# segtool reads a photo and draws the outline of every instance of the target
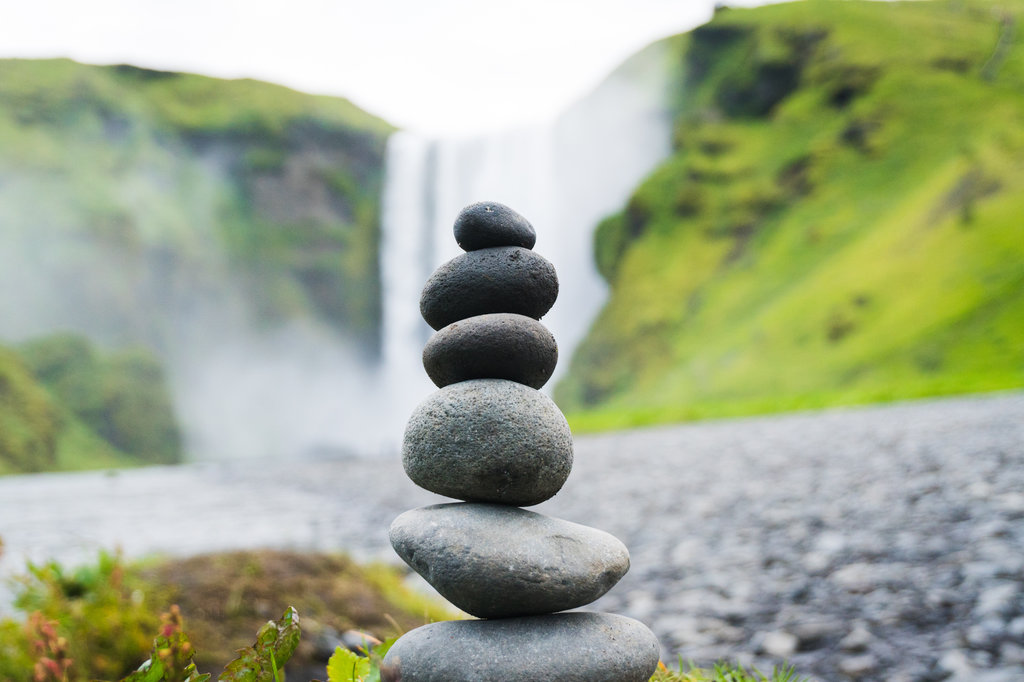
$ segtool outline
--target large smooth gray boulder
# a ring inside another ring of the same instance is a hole
[[[422,316],[433,329],[438,330],[456,321],[477,315],[502,312],[515,313],[538,319],[548,312],[556,300],[558,291],[558,279],[553,265],[535,252],[521,247],[496,247],[472,251],[459,255],[439,267],[427,281],[421,294],[420,307]]]
[[[505,205],[497,202],[478,202],[464,208],[456,218],[453,229],[456,241],[463,250],[470,251],[500,246],[519,246],[531,250],[536,243],[536,233],[533,227],[522,215]]]
[[[403,467],[412,481],[426,490],[458,499],[528,506],[547,500],[559,491],[571,471],[573,450],[572,435],[564,416],[550,398],[536,390],[515,382],[501,379],[478,379],[449,385],[430,395],[413,412],[407,424],[402,445]]]
[[[549,330],[537,320],[521,315],[506,313],[494,313],[467,318],[453,323],[436,332],[428,341],[423,351],[423,364],[432,381],[439,387],[471,379],[488,378],[508,379],[539,390],[550,378],[558,359],[557,343]]]
[[[660,647],[653,633],[640,622],[623,616],[601,613],[573,612],[499,620],[438,622],[412,630],[396,641],[384,658],[384,680],[410,682],[646,682],[656,670],[660,655]]]
[[[618,539],[604,531],[510,506],[474,503],[450,503],[414,509],[400,515],[391,525],[389,534],[392,545],[401,558],[447,599],[463,611],[481,618],[498,618],[549,613],[581,607],[594,601],[616,584],[629,568],[629,552]]]

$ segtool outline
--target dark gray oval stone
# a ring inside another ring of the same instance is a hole
[[[517,246],[532,250],[536,240],[536,232],[532,225],[521,215],[507,206],[496,202],[478,202],[464,208],[457,217],[454,224],[454,235],[457,242],[463,250],[468,251],[501,246]]]
[[[429,624],[406,633],[390,649],[383,661],[386,671],[381,678],[406,682],[478,682],[487,681],[518,682],[647,682],[656,669],[660,656],[660,646],[654,634],[640,622],[620,615],[585,612],[574,612],[508,619],[448,621]]]
[[[459,499],[528,506],[547,500],[558,492],[571,472],[573,452],[572,434],[562,413],[547,396],[522,384],[502,379],[477,379],[449,385],[432,394],[414,410],[406,426],[402,450],[403,467],[413,482],[431,492]]]
[[[558,295],[558,280],[554,267],[545,259],[532,251],[519,247],[496,247],[472,251],[459,255],[441,266],[431,275],[424,287],[420,301],[421,315],[435,331],[461,319],[489,313],[515,313],[538,319],[550,310]]]
[[[423,364],[432,381],[439,387],[471,379],[488,378],[507,379],[539,389],[548,381],[557,363],[558,351],[554,337],[546,327],[532,318],[512,313],[494,313],[467,318],[450,324],[433,335],[423,350]]]
[[[392,546],[402,559],[455,606],[472,615],[483,618],[498,618],[549,613],[576,608],[590,603],[605,594],[629,569],[629,552],[618,539],[604,531],[510,506],[474,503],[450,503],[414,509],[400,515],[391,525],[389,534]]]

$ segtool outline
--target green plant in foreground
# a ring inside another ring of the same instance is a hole
[[[123,563],[117,555],[101,552],[97,563],[69,569],[55,562],[28,565],[28,575],[19,578],[20,588],[16,595],[15,606],[28,615],[30,624],[36,619],[56,624],[57,632],[67,643],[68,675],[70,679],[94,678],[115,679],[122,677],[144,656],[151,642],[151,634],[160,627],[159,611],[152,608],[153,588],[142,583]],[[27,679],[19,668],[20,664],[4,660],[6,648],[17,646],[9,640],[19,639],[20,633],[12,632],[8,639],[5,629],[0,629],[0,663],[0,679],[18,681]],[[27,635],[34,641],[42,640],[38,628]],[[12,653],[11,658],[17,660],[17,654]]]
[[[391,638],[379,644],[369,648],[364,656],[341,647],[337,648],[329,660],[327,668],[328,682],[380,682],[387,679],[386,675],[382,676],[382,659],[397,638]]]
[[[690,664],[684,671],[684,665],[680,660],[679,671],[670,670],[661,661],[655,674],[650,678],[650,682],[808,682],[808,678],[798,677],[791,666],[773,670],[771,676],[766,676],[755,669],[747,670],[741,666],[734,666],[724,663],[717,663],[712,670],[701,669]],[[395,640],[391,639],[370,650],[368,656],[362,656],[339,647],[328,663],[328,682],[387,682],[391,679],[381,664],[381,660]]]
[[[218,678],[218,682],[283,682],[283,667],[291,657],[297,647],[300,635],[298,615],[294,608],[289,607],[278,621],[270,621],[260,628],[255,643],[251,646],[238,651],[238,657],[228,665]],[[176,606],[162,617],[163,622],[160,633],[155,640],[150,659],[120,682],[208,682],[211,674],[200,674],[192,660],[195,652],[184,631],[180,611]]]
[[[260,628],[254,644],[238,651],[238,655],[217,678],[218,682],[284,682],[283,668],[297,648],[300,637],[299,615],[294,608],[289,607],[278,621],[270,621]],[[159,634],[154,640],[150,658],[120,682],[208,682],[212,675],[199,673],[193,661],[195,652],[184,630],[182,616],[177,606],[173,606],[169,613],[162,614]],[[68,656],[68,642],[56,634],[56,623],[35,612],[30,620],[29,630],[33,633],[37,658],[32,678],[38,682],[69,682],[72,661]],[[391,679],[381,661],[397,638],[392,638],[357,653],[339,646],[329,660],[326,669],[328,682],[386,682]],[[711,671],[690,666],[685,670],[681,660],[678,671],[671,671],[662,662],[649,682],[804,682],[806,678],[797,677],[791,666],[773,670],[770,678],[756,670],[748,671],[742,667],[718,663]]]
[[[187,636],[180,607],[174,606],[159,617],[153,615],[152,603],[175,603],[180,596],[193,604],[183,610],[200,614],[196,622],[210,630],[226,630],[237,633],[252,632],[259,622],[247,624],[243,631],[228,613],[201,608],[203,602],[217,599],[218,590],[208,591],[196,582],[172,591],[164,581],[140,577],[138,567],[126,566],[117,554],[101,553],[97,564],[68,569],[54,562],[29,566],[29,575],[22,578],[15,605],[28,615],[27,622],[0,618],[0,682],[79,682],[83,680],[120,680],[124,682],[208,682],[212,675],[199,673],[199,667],[224,669],[217,682],[284,682],[284,665],[309,666],[309,653],[297,653],[301,634],[297,609],[290,606],[278,620],[263,623],[252,645],[220,657],[201,659],[192,641],[201,642],[204,654],[209,654],[210,632],[203,639],[197,627]],[[338,573],[337,558],[320,557],[324,564],[300,565],[292,555],[273,553],[262,555],[225,555],[225,572],[238,575],[237,562],[252,562],[262,573],[274,563],[296,570],[289,574],[269,573],[267,591],[247,592],[245,601],[290,601],[294,597],[306,609],[307,625],[318,619],[317,606],[338,609],[347,602],[367,601],[369,594],[353,588],[359,583],[348,583],[341,601],[330,596],[330,588],[314,581],[311,585],[318,598],[312,600],[290,588],[287,575],[307,581],[325,572]],[[368,637],[361,650],[355,653],[339,646],[327,663],[327,682],[395,682],[382,661],[396,637],[380,642]],[[650,682],[802,682],[789,667],[770,675],[722,664],[709,671],[680,663],[676,672],[661,664]],[[400,621],[385,615],[397,634],[417,626],[409,616],[395,610]],[[369,607],[384,613],[397,602],[368,600]],[[217,572],[206,562],[187,571],[191,574]],[[380,624],[360,618],[351,624],[375,630]],[[453,617],[435,609],[428,621]],[[376,578],[381,590],[388,585],[382,568]]]
[[[46,620],[40,613],[35,612],[29,622],[28,629],[33,636],[32,646],[38,658],[33,667],[33,677],[36,682],[68,682],[68,670],[74,661],[68,657],[68,641],[56,633],[56,622]]]
[[[0,614],[0,682],[33,682],[34,642],[40,638],[24,626],[36,611],[48,622],[55,623],[56,634],[68,643],[69,680],[120,679],[135,671],[141,661],[149,657],[154,634],[163,627],[159,614],[175,603],[189,619],[189,638],[196,651],[194,661],[199,671],[221,670],[238,655],[237,650],[273,616],[278,604],[290,604],[303,615],[308,638],[326,630],[397,634],[430,622],[455,618],[456,613],[402,585],[403,573],[393,566],[361,565],[342,555],[263,550],[244,552],[230,552],[179,559],[152,559],[141,562],[126,562],[116,554],[101,552],[97,561],[71,568],[54,561],[29,565],[24,575],[12,578],[13,606],[18,618]],[[312,645],[300,647],[288,665],[306,670],[315,663]]]
[[[791,665],[773,669],[770,677],[763,674],[756,669],[747,670],[742,666],[734,666],[724,663],[716,663],[713,669],[709,670],[698,668],[691,663],[687,665],[684,671],[684,663],[680,659],[678,671],[669,670],[663,663],[659,663],[658,669],[651,678],[649,682],[808,682],[809,678],[798,677]]]
[[[153,649],[150,659],[143,663],[137,671],[129,675],[123,682],[205,682],[210,678],[209,674],[199,675],[192,660],[194,651],[183,629],[183,623],[180,611],[177,606],[172,606],[171,611],[163,615],[160,633],[154,641]]]
[[[229,665],[217,679],[226,682],[282,682],[281,671],[284,665],[291,657],[299,643],[300,635],[299,618],[295,608],[289,607],[278,622],[270,621],[259,630],[255,644],[251,647],[239,651],[239,657]]]
[[[254,645],[239,652],[239,658],[232,662],[218,678],[218,682],[283,682],[281,670],[296,648],[300,636],[298,614],[290,606],[279,622],[271,621],[261,628]],[[165,626],[155,643],[151,659],[139,671],[120,682],[206,682],[210,676],[198,674],[190,662],[192,653],[181,629],[180,613],[174,607],[170,615],[164,614]],[[685,666],[680,659],[678,671],[672,671],[661,662],[649,682],[807,682],[808,678],[798,677],[791,666],[773,670],[769,677],[754,669],[747,670],[743,667],[718,662],[712,670],[699,669],[692,664]],[[338,646],[327,665],[327,682],[386,682],[393,679],[381,661],[398,638],[391,638],[374,646],[366,646],[360,654]],[[176,653],[171,654],[173,643],[177,643]]]

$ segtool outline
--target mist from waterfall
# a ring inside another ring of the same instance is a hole
[[[589,94],[550,124],[473,137],[430,138],[406,132],[395,133],[389,141],[383,220],[382,272],[384,279],[384,367],[394,399],[390,404],[407,408],[405,414],[433,389],[420,366],[420,352],[432,331],[419,316],[418,301],[423,284],[437,266],[461,253],[451,230],[457,214],[465,206],[478,201],[495,201],[506,204],[528,218],[539,234],[534,250],[555,265],[561,285],[558,300],[542,321],[552,332],[559,344],[560,362],[545,390],[550,390],[567,368],[573,349],[580,343],[607,296],[607,286],[594,266],[592,239],[596,224],[607,215],[622,209],[633,188],[670,152],[671,114],[668,103],[669,65],[666,44],[656,43],[629,60]]]
[[[104,184],[103,202],[123,210],[127,223],[138,228],[139,241],[122,244],[77,225],[83,205],[56,177],[11,173],[0,186],[0,213],[21,222],[0,232],[0,338],[14,343],[56,331],[73,330],[111,348],[137,344],[151,348],[163,358],[189,458],[200,460],[352,453],[396,454],[406,420],[415,405],[433,390],[419,359],[431,332],[419,315],[418,300],[425,280],[442,263],[460,253],[452,233],[453,220],[464,206],[481,200],[503,202],[524,215],[537,229],[536,251],[554,264],[560,278],[560,295],[544,321],[559,342],[560,360],[553,385],[606,298],[606,287],[593,266],[592,233],[600,218],[623,207],[633,187],[669,152],[670,120],[666,99],[670,62],[665,45],[657,44],[634,57],[552,123],[476,137],[434,139],[402,131],[391,136],[387,153],[380,256],[384,300],[381,358],[378,363],[311,311],[269,323],[257,306],[259,279],[238,273],[217,234],[232,180],[228,161],[211,154],[199,158],[185,144],[147,142],[139,149],[126,147],[114,177]]]

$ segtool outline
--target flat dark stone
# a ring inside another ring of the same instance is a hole
[[[536,232],[532,225],[521,215],[509,207],[497,202],[478,202],[464,208],[457,217],[454,224],[454,235],[459,246],[466,251],[503,246],[517,246],[532,250],[536,240]]]
[[[448,621],[429,624],[408,632],[393,645],[385,657],[383,680],[408,682],[647,682],[656,669],[660,656],[660,646],[654,634],[639,621],[613,614],[573,612],[511,619]]]
[[[460,255],[439,267],[430,277],[424,287],[420,301],[421,315],[435,331],[461,319],[491,313],[515,313],[538,319],[548,312],[556,300],[558,292],[558,279],[554,268],[550,262],[532,251],[521,247],[497,247],[471,251]]]
[[[423,350],[423,364],[432,381],[439,387],[471,379],[488,378],[506,379],[539,389],[549,380],[557,362],[558,349],[553,335],[543,324],[526,316],[508,313],[493,313],[467,318],[453,323],[443,328],[431,337]]]
[[[412,481],[426,490],[459,499],[527,506],[540,503],[556,494],[571,472],[573,447],[572,434],[563,414],[547,396],[522,384],[502,379],[477,379],[448,385],[427,397],[412,413],[405,430],[402,449],[403,467]]]
[[[506,505],[471,503],[451,503],[414,509],[400,515],[391,525],[389,534],[392,545],[401,558],[456,607],[472,615],[483,618],[499,618],[550,613],[581,607],[594,601],[614,586],[629,569],[629,552],[619,540],[605,531]]]

